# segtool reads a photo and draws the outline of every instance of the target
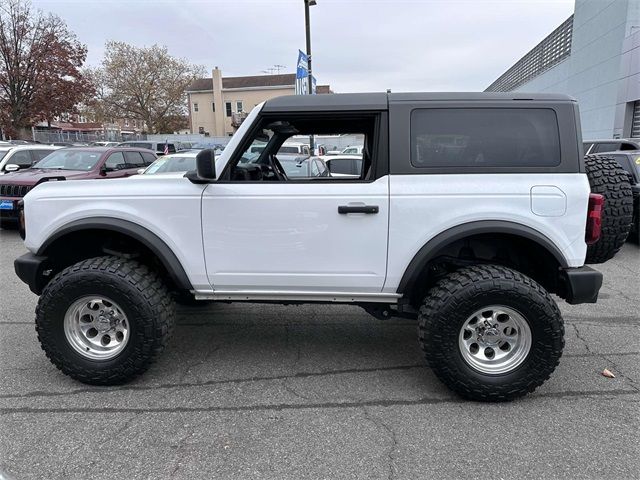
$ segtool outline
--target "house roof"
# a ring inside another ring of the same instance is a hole
[[[187,87],[186,91],[209,91],[213,90],[213,82],[211,77],[207,78],[201,78],[194,80],[191,85]]]
[[[235,77],[227,77],[222,79],[223,89],[260,87],[279,86],[295,86],[296,74],[276,74],[274,75],[264,75]]]
[[[233,77],[225,77],[222,79],[223,89],[250,88],[260,87],[289,86],[293,87],[295,84],[295,74],[276,74],[274,75],[264,75]],[[211,77],[197,79],[187,88],[187,92],[206,91],[213,91],[213,81]]]

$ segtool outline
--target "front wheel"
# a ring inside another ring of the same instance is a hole
[[[502,401],[511,400],[531,392],[547,380],[558,364],[564,345],[564,329],[561,314],[556,304],[546,291],[536,282],[516,271],[496,265],[480,265],[461,269],[448,275],[430,290],[419,312],[419,339],[428,364],[441,381],[463,397],[479,401]]]
[[[50,361],[64,373],[81,382],[97,385],[110,385],[123,383],[144,372],[163,349],[172,331],[174,319],[174,303],[157,274],[138,262],[110,256],[90,259],[75,264],[58,273],[45,288],[39,300],[36,310],[36,330],[42,347]]]

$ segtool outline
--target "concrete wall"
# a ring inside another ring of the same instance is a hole
[[[190,93],[189,96],[190,101],[189,102],[192,129],[192,133],[199,133],[199,127],[203,128],[204,132],[208,132],[212,135],[215,135],[215,116],[212,105],[214,98],[212,92],[202,92],[198,93]],[[197,102],[198,106],[198,110],[196,113],[194,106]]]
[[[619,85],[614,124],[614,135],[623,138],[631,136],[631,130],[634,101],[640,99],[640,28],[635,28],[632,35],[626,38],[623,45],[623,51],[621,59],[621,76],[622,80]]]
[[[570,94],[578,100],[580,106],[583,138],[613,138],[616,111],[619,107],[619,92],[622,84],[629,75],[640,73],[635,64],[635,71],[623,76],[621,67],[625,38],[640,27],[640,9],[638,0],[576,0],[571,55],[559,64],[516,89],[522,92],[553,92]]]

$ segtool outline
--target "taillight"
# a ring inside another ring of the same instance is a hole
[[[604,199],[603,195],[591,193],[589,197],[587,216],[585,240],[588,245],[591,245],[595,243],[600,239],[602,223],[602,212],[604,203]]]

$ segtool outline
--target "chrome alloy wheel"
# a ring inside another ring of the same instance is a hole
[[[116,356],[124,349],[129,339],[130,330],[128,321],[121,308],[113,301],[105,297],[97,295],[83,297],[75,301],[68,309],[64,317],[64,331],[67,340],[74,350],[86,358],[94,360],[107,360]]]
[[[470,366],[481,373],[490,374],[503,374],[512,371],[522,363],[529,353],[532,343],[532,335],[529,325],[522,315],[516,311],[507,307],[496,305],[486,307],[477,311],[466,320],[459,334],[459,348],[463,358]]]

